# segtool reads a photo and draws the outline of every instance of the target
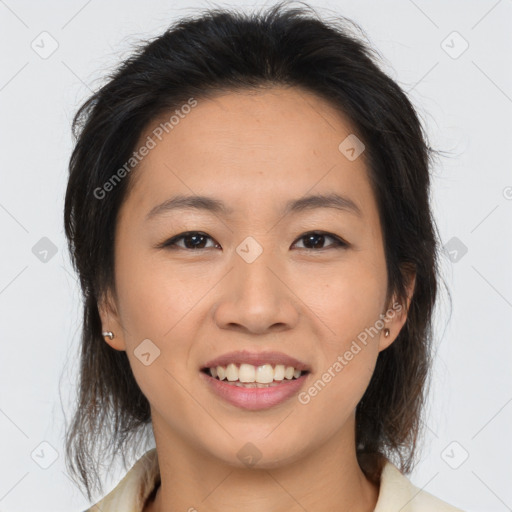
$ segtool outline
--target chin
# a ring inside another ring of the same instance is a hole
[[[248,435],[246,430],[243,435],[237,436],[228,428],[234,438],[224,438],[223,442],[211,444],[211,437],[208,441],[209,447],[205,446],[212,456],[231,466],[239,468],[274,469],[298,461],[304,455],[306,443],[303,437],[295,439],[275,433],[268,434],[273,430],[268,428],[255,432],[254,436]]]

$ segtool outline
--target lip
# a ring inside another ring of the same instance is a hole
[[[226,381],[221,381],[204,372],[200,372],[201,377],[215,394],[229,403],[242,409],[255,411],[271,408],[289,399],[293,396],[298,393],[305,383],[309,373],[303,375],[296,379],[285,381],[276,386],[265,388],[245,388],[227,384]]]
[[[270,364],[273,366],[280,364],[287,366],[292,366],[296,369],[303,371],[311,372],[311,368],[306,364],[299,360],[281,352],[272,351],[258,352],[253,352],[244,350],[227,353],[207,362],[202,366],[202,370],[213,367],[220,366],[226,366],[231,363],[238,365],[238,366],[243,363],[251,364],[255,366],[260,366],[266,364]]]

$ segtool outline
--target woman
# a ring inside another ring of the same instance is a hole
[[[402,90],[376,66],[370,51],[340,20],[328,23],[302,9],[285,8],[280,4],[260,14],[245,15],[219,10],[181,21],[127,59],[106,84],[83,105],[73,121],[77,140],[71,159],[65,206],[65,226],[72,257],[85,295],[79,403],[66,439],[69,464],[91,499],[101,460],[140,446],[135,436],[150,430],[156,446],[145,453],[112,492],[89,510],[124,512],[190,510],[390,512],[459,510],[412,485],[405,475],[413,468],[430,365],[431,317],[437,294],[439,241],[429,204],[429,150],[418,117]]]

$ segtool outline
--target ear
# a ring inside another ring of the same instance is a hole
[[[114,334],[114,338],[104,337],[105,342],[113,348],[120,351],[126,350],[124,336],[124,331],[123,331],[118,313],[118,309],[114,295],[109,288],[102,296],[98,302],[98,311],[100,316],[102,327],[102,332],[110,331]]]
[[[379,352],[387,348],[394,342],[401,330],[407,319],[407,315],[412,298],[414,293],[416,280],[416,270],[410,265],[403,265],[402,271],[406,279],[406,292],[407,296],[406,304],[398,302],[396,296],[394,295],[389,305],[387,310],[383,313],[385,316],[384,320],[385,324],[384,328],[381,330],[379,340]],[[390,333],[388,337],[384,337],[384,330],[389,329]]]

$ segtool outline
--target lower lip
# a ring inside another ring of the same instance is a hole
[[[279,385],[265,388],[246,388],[228,384],[210,376],[203,372],[199,372],[213,391],[222,398],[233,405],[246,410],[261,410],[270,408],[283,402],[299,392],[304,384],[309,372],[296,379],[284,381]]]

